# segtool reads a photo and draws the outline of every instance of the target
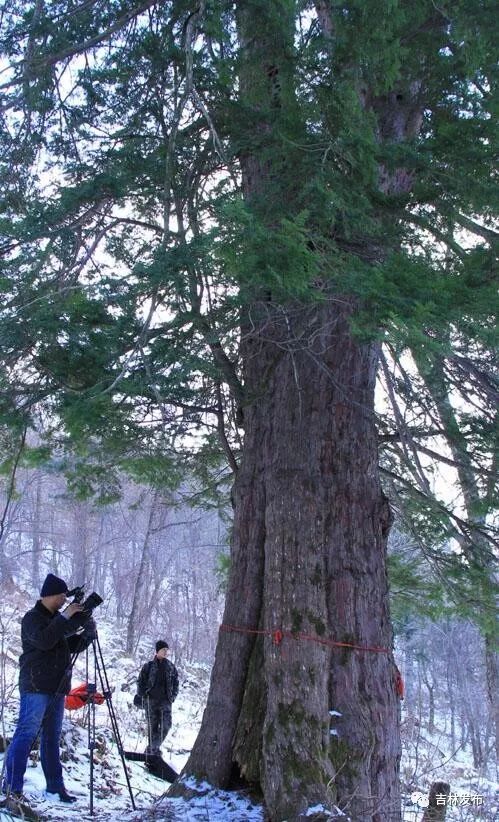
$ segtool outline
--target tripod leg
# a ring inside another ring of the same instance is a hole
[[[148,740],[148,745],[146,751],[148,753],[153,754],[154,750],[154,746],[153,742],[154,736],[154,719],[151,700],[146,696],[145,715],[147,724]]]
[[[124,773],[127,784],[133,810],[136,810],[136,807],[127,767],[123,747],[116,716],[112,702],[110,685],[105,665],[99,640],[97,635],[92,643],[96,661],[96,666],[101,686],[107,705],[112,729],[118,750],[122,763]]]
[[[89,670],[88,649],[86,649],[86,674],[89,712],[88,715],[88,738],[89,760],[89,811],[92,816],[94,812],[94,756],[96,732],[96,717],[94,696],[96,692],[96,685],[97,661],[94,650],[94,662],[93,683],[89,683]]]
[[[90,814],[93,815],[94,811],[94,761],[95,739],[95,703],[92,699],[89,706],[89,745],[90,767],[90,799],[89,806]]]

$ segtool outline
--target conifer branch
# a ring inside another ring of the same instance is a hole
[[[472,523],[458,516],[455,512],[445,505],[432,494],[428,494],[423,491],[405,478],[400,474],[380,464],[380,472],[385,476],[398,483],[417,500],[423,503],[426,508],[437,512],[444,515],[449,521],[454,523],[456,527],[449,532],[448,536],[456,538],[460,542],[463,538],[473,543],[473,535],[478,536],[497,548],[499,548],[499,540],[494,537],[492,531],[485,526]],[[495,562],[495,557],[491,550],[487,550],[487,557],[488,561]]]
[[[239,467],[229,443],[225,427],[225,413],[223,405],[222,395],[220,383],[218,381],[216,385],[217,403],[217,427],[220,440],[230,466],[234,474],[237,474]]]
[[[490,244],[498,243],[499,239],[499,233],[489,228],[478,223],[474,220],[462,214],[458,213],[455,216],[456,222],[464,228],[474,234],[480,236]]]
[[[453,252],[463,261],[466,257],[466,252],[455,240],[452,236],[443,232],[434,224],[420,215],[413,212],[408,212],[405,216],[405,220],[419,227],[428,232],[437,240],[442,243]]]
[[[103,42],[113,34],[119,31],[132,20],[152,6],[156,4],[157,0],[146,0],[135,7],[131,9],[119,18],[110,26],[98,34],[68,48],[56,54],[43,56],[36,59],[30,55],[16,64],[23,69],[23,75],[4,84],[0,85],[0,91],[24,83],[26,79],[35,76],[39,71],[52,66],[67,59],[87,51]]]
[[[393,384],[392,377],[389,371],[386,359],[382,351],[380,353],[380,360],[385,378],[385,382],[394,415],[396,425],[400,435],[400,440],[408,466],[412,472],[412,460],[416,469],[416,473],[424,489],[426,494],[430,494],[429,482],[421,465],[418,454],[418,448],[411,435],[410,430],[404,423],[402,414],[395,395]],[[412,456],[409,455],[409,448]]]
[[[464,380],[467,378],[477,391],[481,391],[481,398],[486,397],[493,408],[499,406],[499,384],[495,375],[480,368],[468,357],[458,354],[450,354],[447,359],[449,363],[456,366],[457,372],[457,377],[455,374],[453,383],[458,390],[462,393]],[[481,403],[480,409],[486,411],[483,407]]]

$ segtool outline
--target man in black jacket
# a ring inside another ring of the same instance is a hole
[[[148,745],[145,753],[160,755],[160,747],[171,727],[172,721],[172,704],[177,697],[179,685],[177,668],[167,658],[169,647],[165,641],[160,640],[156,643],[154,659],[143,666],[140,672],[138,682],[138,702],[145,708],[148,727]]]
[[[23,781],[30,750],[40,730],[40,756],[48,793],[58,794],[60,800],[68,804],[77,800],[65,790],[59,751],[65,697],[71,686],[71,654],[87,647],[95,636],[95,621],[90,617],[83,621],[83,633],[77,634],[83,617],[74,618],[84,610],[79,603],[71,603],[63,613],[58,612],[66,602],[68,588],[65,582],[52,574],[48,574],[41,589],[40,598],[32,609],[23,616],[21,627],[22,651],[20,658],[19,688],[20,692],[20,707],[18,723],[11,743],[7,750],[3,787],[4,792],[17,799],[22,796]]]

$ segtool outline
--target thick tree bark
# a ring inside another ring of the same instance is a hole
[[[266,472],[266,512],[264,624],[267,629],[280,628],[316,638],[311,640],[285,639],[282,648],[264,640],[267,705],[263,738],[262,780],[265,796],[278,797],[276,819],[288,817],[312,803],[331,804],[333,785],[339,805],[348,809],[356,820],[388,818],[392,809],[397,815],[398,713],[390,653],[332,648],[317,641],[324,637],[361,646],[390,649],[391,643],[385,570],[385,544],[390,518],[378,479],[376,437],[373,410],[376,346],[358,346],[350,335],[348,311],[334,303],[307,312],[302,323],[298,318],[293,338],[303,337],[305,327],[314,329],[305,349],[281,358],[272,381],[274,407],[269,409],[269,440],[272,444]],[[282,762],[280,770],[272,764]]]
[[[230,571],[223,622],[225,626],[256,628],[259,624],[261,612],[265,531],[265,503],[261,443],[263,439],[265,422],[257,408],[248,408],[247,413],[247,428],[245,454],[233,489],[234,521]],[[245,690],[250,657],[255,641],[255,633],[220,631],[211,681],[209,697],[200,731],[185,771],[218,785],[229,786],[234,770],[232,746]]]
[[[310,805],[339,803],[359,822],[400,818],[397,774],[399,754],[398,711],[391,646],[385,556],[390,514],[379,483],[373,405],[377,352],[375,345],[358,345],[349,331],[349,311],[345,301],[332,301],[323,305],[279,311],[271,321],[268,306],[258,331],[245,341],[247,393],[254,399],[245,408],[246,439],[243,459],[234,488],[235,517],[232,563],[223,630],[220,635],[208,702],[201,729],[185,772],[219,785],[230,785],[234,770],[261,785],[272,820],[297,819]],[[328,640],[343,642],[379,650],[359,650],[335,647]],[[298,351],[287,350],[298,337],[303,341]],[[275,630],[285,633],[281,642],[275,644]]]

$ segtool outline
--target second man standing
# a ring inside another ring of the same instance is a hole
[[[148,744],[146,754],[160,755],[160,747],[171,727],[172,721],[172,704],[177,697],[179,685],[177,668],[167,657],[169,647],[167,642],[160,640],[156,642],[154,658],[143,666],[139,674],[137,694],[145,709],[148,728]]]

